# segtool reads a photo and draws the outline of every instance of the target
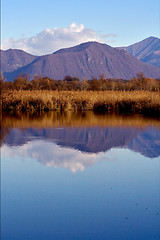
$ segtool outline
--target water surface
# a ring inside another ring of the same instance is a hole
[[[83,114],[50,112],[42,115],[3,115],[1,138],[1,189],[2,199],[1,236],[2,240],[30,240],[53,239],[60,240],[64,239],[119,240],[124,239],[135,240],[160,240],[160,128],[160,119],[145,118],[138,116],[121,116],[95,115],[92,111]]]

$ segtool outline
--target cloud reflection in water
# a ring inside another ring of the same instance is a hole
[[[22,146],[11,147],[6,145],[3,146],[2,149],[3,152],[6,157],[12,157],[31,158],[36,160],[42,164],[49,167],[60,168],[64,168],[68,169],[73,172],[77,172],[78,170],[82,171],[86,168],[94,165],[100,160],[114,160],[114,155],[113,157],[110,153],[110,158],[107,158],[106,154],[105,152],[95,153],[88,153],[73,149],[59,146],[55,143],[41,140],[36,140],[38,141],[32,141],[27,143]]]

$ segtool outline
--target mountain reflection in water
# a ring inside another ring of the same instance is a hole
[[[34,116],[32,115],[3,115],[2,124],[2,130],[1,139],[2,145],[5,144],[6,151],[12,155],[27,156],[33,157],[44,165],[58,167],[65,167],[74,172],[78,170],[83,170],[86,166],[90,166],[96,163],[98,158],[104,159],[104,153],[114,148],[125,148],[136,152],[150,158],[154,158],[160,156],[160,124],[159,119],[144,118],[141,116],[137,116],[97,115],[92,112],[88,112],[81,114],[71,112],[62,114],[57,112],[50,112]],[[20,146],[22,148],[9,148],[9,146]],[[73,157],[65,157],[68,155]]]
[[[48,112],[39,114],[3,114],[1,124],[2,128],[0,141],[1,145],[1,204],[2,208],[1,225],[1,240],[8,240],[87,240],[152,240],[160,240],[160,190],[159,186],[160,178],[159,172],[160,162],[160,123],[159,119],[144,118],[140,116],[119,116],[97,115],[92,112],[81,114],[69,112],[69,113]]]

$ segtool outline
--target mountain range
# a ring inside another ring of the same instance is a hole
[[[94,77],[98,78],[101,73],[107,78],[124,79],[130,79],[135,76],[139,72],[143,72],[146,77],[160,78],[160,66],[159,62],[160,52],[160,39],[151,37],[140,42],[127,47],[117,48],[110,47],[109,45],[96,42],[87,42],[70,48],[62,49],[50,54],[42,56],[34,56],[21,50],[10,49],[5,51],[1,50],[1,70],[6,79],[13,81],[20,73],[27,73],[30,80],[34,78],[34,75],[41,75],[50,77],[52,79],[63,79],[65,76],[70,75],[75,76],[81,79],[84,77],[87,79]]]

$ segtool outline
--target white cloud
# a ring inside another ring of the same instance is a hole
[[[114,40],[113,39],[106,41],[106,39],[115,38],[116,34],[99,34],[95,31],[91,29],[86,27],[82,24],[79,25],[75,23],[73,23],[67,27],[59,28],[46,29],[36,35],[29,38],[23,38],[16,40],[12,38],[6,39],[2,42],[2,49],[14,48],[15,49],[21,49],[35,55],[38,55],[49,54],[61,48],[71,47],[84,42],[91,41],[108,42],[112,42]]]

